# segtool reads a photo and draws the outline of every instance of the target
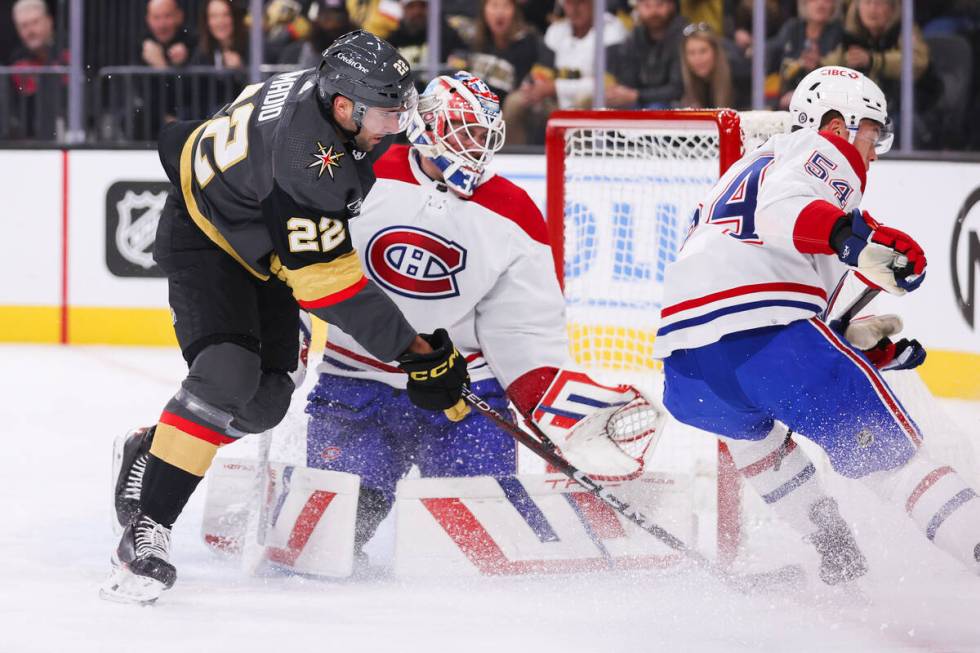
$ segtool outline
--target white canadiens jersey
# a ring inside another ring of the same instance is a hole
[[[547,30],[544,37],[544,42],[555,54],[555,67],[557,75],[555,83],[558,104],[561,109],[578,108],[586,108],[590,105],[594,87],[594,28],[581,38],[575,37],[568,19],[554,22]],[[604,24],[603,42],[607,46],[621,43],[628,34],[622,22],[608,13],[603,16]]]
[[[444,327],[467,362],[471,381],[496,378],[505,389],[522,374],[542,366],[562,368],[569,360],[563,297],[558,285],[544,220],[538,208],[523,190],[502,177],[492,177],[481,184],[467,201],[428,178],[419,166],[416,153],[405,146],[393,146],[375,165],[376,183],[350,227],[353,242],[367,275],[390,295],[415,329],[425,334]],[[399,389],[405,387],[405,375],[396,367],[372,358],[347,334],[331,324],[319,372],[381,381]]]
[[[662,359],[675,350],[704,346],[735,332],[788,323],[822,313],[848,269],[823,242],[816,248],[817,237],[809,238],[805,226],[816,216],[833,218],[859,207],[866,181],[865,164],[855,148],[844,139],[807,129],[775,136],[737,162],[726,172],[699,206],[691,233],[665,274],[661,320],[654,346],[654,354]],[[826,254],[802,253],[798,246],[805,250],[826,249]]]

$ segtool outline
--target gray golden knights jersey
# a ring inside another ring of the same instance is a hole
[[[375,350],[382,360],[393,360],[408,347],[416,334],[392,301],[366,278],[351,241],[347,222],[358,215],[363,200],[375,182],[372,163],[386,150],[384,142],[369,153],[360,151],[341,132],[316,98],[316,70],[310,69],[276,75],[264,83],[247,86],[234,101],[209,120],[197,126],[180,148],[179,161],[165,160],[179,154],[163,152],[165,167],[178,168],[181,196],[193,221],[213,242],[261,280],[275,275],[290,286],[300,306],[356,336],[365,348]]]

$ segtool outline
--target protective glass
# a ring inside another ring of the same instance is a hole
[[[416,109],[418,102],[418,95],[415,89],[411,88],[407,97],[400,107],[391,109],[370,107],[365,110],[361,123],[362,128],[376,134],[387,135],[400,133],[406,130]]]

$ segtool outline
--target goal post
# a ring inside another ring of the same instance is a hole
[[[755,147],[773,133],[788,131],[788,115],[769,112],[739,113],[729,109],[712,110],[618,111],[559,111],[551,114],[546,131],[547,190],[546,211],[556,272],[565,295],[571,351],[577,362],[587,369],[632,382],[649,391],[659,384],[661,364],[651,356],[661,306],[664,268],[675,258],[695,208],[721,175],[742,156],[747,147]],[[716,460],[710,462],[717,477],[715,502],[717,555],[722,563],[732,562],[740,542],[740,479],[725,445],[718,442]]]

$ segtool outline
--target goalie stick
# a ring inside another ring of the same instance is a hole
[[[250,507],[242,544],[242,566],[247,575],[258,575],[262,569],[266,553],[265,541],[268,530],[269,489],[270,475],[270,455],[273,431],[267,431],[258,435],[258,449],[255,466],[255,473],[248,503]]]
[[[531,420],[525,420],[536,437],[532,436],[494,410],[488,403],[464,386],[462,395],[464,400],[510,435],[545,461],[587,490],[629,521],[650,534],[729,587],[743,593],[784,585],[801,583],[803,579],[803,569],[797,565],[788,565],[769,572],[738,574],[729,571],[710,560],[662,527],[653,522],[636,508],[617,496],[609,489],[565,460],[558,452],[557,448]]]

